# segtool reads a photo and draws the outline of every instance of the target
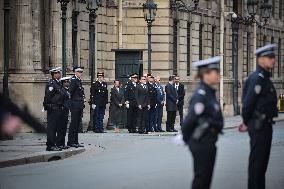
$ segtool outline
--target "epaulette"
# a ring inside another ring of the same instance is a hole
[[[264,75],[262,73],[258,73],[258,76],[262,78],[264,78]]]
[[[199,89],[198,92],[198,94],[200,94],[204,96],[205,94],[206,96],[206,91],[202,89]]]

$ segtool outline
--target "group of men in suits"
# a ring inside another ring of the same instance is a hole
[[[177,132],[174,127],[176,116],[177,111],[179,111],[180,119],[182,125],[183,115],[183,109],[185,92],[183,84],[179,82],[181,78],[177,75],[170,76],[169,82],[166,86],[164,91],[163,87],[160,83],[160,77],[158,76],[154,77],[154,76],[150,74],[146,74],[140,77],[138,82],[138,74],[132,74],[130,79],[125,86],[124,102],[127,109],[127,126],[129,133],[133,133],[146,134],[150,132],[165,132],[162,128],[163,108],[166,104],[167,116],[166,132]]]

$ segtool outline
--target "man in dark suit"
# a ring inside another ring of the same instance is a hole
[[[184,103],[185,91],[184,86],[181,82],[180,84],[180,78],[177,74],[177,76],[175,76],[175,84],[174,84],[176,91],[177,89],[178,97],[177,110],[178,110],[180,118],[180,126],[182,126],[183,122],[183,109]]]
[[[146,83],[146,77],[144,76],[142,76],[140,82],[141,83],[137,85],[137,87],[135,95],[138,107],[137,118],[137,122],[138,130],[139,134],[148,134],[148,129],[145,130],[146,122],[147,121],[146,117],[150,108],[150,103],[148,87]]]
[[[110,105],[110,116],[111,120],[115,127],[115,132],[118,133],[119,131],[119,124],[122,123],[123,111],[124,98],[124,94],[123,90],[120,86],[120,84],[119,80],[115,80],[114,82],[114,86],[111,90]]]
[[[178,95],[176,90],[174,86],[174,80],[175,76],[170,76],[169,78],[169,82],[166,86],[165,88],[166,96],[166,106],[167,114],[166,131],[169,132],[176,132],[178,131],[174,129],[175,120],[176,116],[177,105],[178,101]]]
[[[108,83],[104,82],[104,73],[102,72],[98,72],[97,75],[97,80],[94,82],[93,83],[91,87],[92,101],[92,109],[94,110],[93,127],[93,131],[97,133],[104,133],[103,121],[105,113],[106,105],[108,102],[108,93],[107,84]]]
[[[163,113],[163,109],[165,102],[165,93],[163,87],[160,83],[160,77],[158,76],[157,75],[155,81],[157,93],[157,100],[156,117],[155,124],[158,132],[164,132],[166,131],[162,130],[162,121]]]
[[[155,124],[156,113],[157,103],[157,93],[156,86],[154,82],[154,76],[153,76],[150,74],[148,74],[148,81],[146,85],[147,85],[148,89],[148,93],[150,104],[150,108],[148,112],[148,114],[146,126],[146,130],[149,132],[154,132],[152,131],[158,132],[158,131]]]
[[[75,74],[71,79],[71,81],[69,89],[71,101],[71,105],[72,104],[70,109],[71,113],[71,122],[69,127],[68,140],[67,144],[68,146],[77,148],[80,147],[85,147],[81,145],[80,145],[78,141],[78,135],[80,123],[82,120],[83,110],[85,106],[84,104],[85,100],[85,96],[84,89],[82,85],[82,81],[81,80],[84,68],[77,66],[73,68],[73,72],[75,72]]]
[[[137,79],[138,75],[136,74],[132,74],[130,79],[125,86],[125,96],[124,94],[125,101],[125,105],[127,109],[127,126],[129,133],[135,133],[137,132],[136,128],[137,110],[137,103],[135,95],[136,91]]]

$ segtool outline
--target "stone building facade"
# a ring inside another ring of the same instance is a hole
[[[197,11],[192,13],[176,12],[171,10],[171,0],[154,0],[158,7],[157,15],[152,28],[152,74],[161,76],[163,83],[167,81],[168,76],[174,73],[179,74],[185,84],[188,98],[192,93],[196,84],[195,75],[196,70],[192,66],[193,61],[217,55],[223,55],[223,65],[222,84],[218,93],[224,109],[224,114],[233,115],[232,94],[233,73],[232,60],[232,41],[231,18],[230,13],[234,11],[240,15],[247,16],[246,5],[246,0],[200,0]],[[11,5],[10,16],[10,42],[9,57],[10,67],[9,88],[11,97],[21,104],[27,104],[32,112],[39,118],[44,120],[46,114],[41,111],[45,84],[49,77],[48,70],[52,67],[62,66],[62,35],[60,3],[55,0],[10,0]],[[146,0],[102,0],[102,6],[97,10],[96,37],[96,70],[103,70],[110,86],[115,78],[125,80],[130,72],[135,71],[141,73],[147,73],[147,25],[143,16],[142,5]],[[283,64],[284,58],[284,2],[280,0],[272,0],[273,8],[273,14],[266,27],[260,28],[253,26],[240,26],[238,38],[238,71],[239,91],[238,101],[241,105],[241,90],[244,80],[255,67],[255,62],[254,49],[268,42],[278,43],[279,48],[277,54],[277,64],[274,70],[272,79],[276,86],[278,93],[284,93],[284,68]],[[72,13],[75,7],[74,0],[70,0],[67,10],[67,60],[68,74],[72,74],[72,66],[78,64],[85,67],[84,84],[88,100],[89,96],[90,76],[89,53],[89,12],[86,8],[86,4],[80,3],[78,19],[77,45],[71,42],[75,40],[72,31]],[[0,27],[0,73],[3,77],[3,27]],[[86,103],[84,123],[89,121],[89,107]],[[4,0],[0,0],[0,18],[3,18],[3,12]],[[191,4],[192,0],[183,0],[186,4]],[[0,19],[0,25],[4,26],[4,20]],[[221,23],[221,18],[224,18],[224,24]]]

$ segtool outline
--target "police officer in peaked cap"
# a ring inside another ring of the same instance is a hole
[[[278,116],[277,103],[277,96],[275,88],[270,78],[271,75],[270,70],[275,66],[275,54],[276,44],[269,44],[256,50],[257,62],[257,68],[247,79],[244,84],[242,100],[243,103],[242,108],[243,123],[239,127],[239,132],[244,132],[248,131],[250,139],[250,147],[248,180],[248,189],[265,189],[265,176],[269,160],[272,140],[272,132],[273,118]]]
[[[215,162],[216,152],[216,143],[218,139],[218,134],[222,132],[223,126],[223,117],[219,102],[216,97],[216,87],[219,83],[219,67],[220,57],[214,57],[212,58],[200,61],[194,63],[194,66],[198,68],[198,78],[201,80],[198,86],[190,100],[188,110],[188,114],[185,118],[182,126],[183,140],[188,145],[193,157],[194,171],[194,178],[192,182],[192,189],[210,189],[211,181]]]

